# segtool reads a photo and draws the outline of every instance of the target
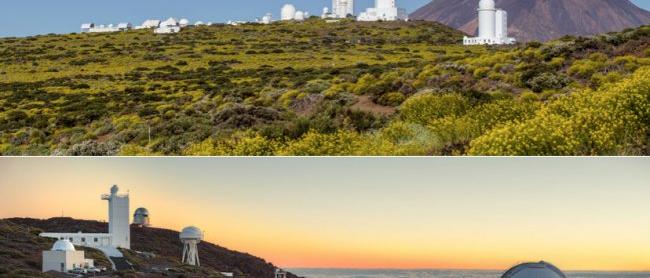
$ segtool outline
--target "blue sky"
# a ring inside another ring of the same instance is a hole
[[[331,4],[331,0],[117,0],[99,1],[77,0],[22,0],[18,1],[3,1],[3,6],[0,12],[0,37],[15,36],[25,36],[39,34],[77,32],[81,23],[91,21],[100,24],[116,23],[122,21],[128,21],[139,25],[145,18],[186,17],[192,20],[223,22],[229,20],[251,20],[262,15],[267,12],[273,12],[277,17],[282,4],[289,2],[294,4],[300,9],[308,11],[313,14],[320,14],[322,7]],[[431,0],[398,0],[399,5],[411,12]],[[371,5],[374,0],[357,0],[357,12]],[[646,9],[650,9],[650,0],[632,0]]]

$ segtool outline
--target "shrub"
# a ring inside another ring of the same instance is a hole
[[[536,113],[535,117],[527,121],[510,123],[475,140],[471,144],[470,154],[479,155],[590,155],[641,154],[647,147],[647,135],[650,130],[650,80],[646,77],[650,75],[650,68],[646,67],[641,69],[630,78],[622,81],[613,86],[608,86],[596,92],[588,90],[582,91],[549,104]]]
[[[439,95],[428,93],[430,94],[425,94],[417,95],[406,100],[400,108],[400,116],[404,121],[424,125],[426,125],[437,119],[449,116],[458,116],[464,114],[470,106],[468,100],[459,94],[449,94]]]

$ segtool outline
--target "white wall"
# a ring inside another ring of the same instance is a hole
[[[74,269],[75,268],[81,268],[85,267],[86,263],[84,251],[43,251],[43,260],[42,271],[45,272],[53,270],[54,271],[61,272],[62,270],[61,264],[63,264],[63,273]]]

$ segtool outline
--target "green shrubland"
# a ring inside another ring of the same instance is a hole
[[[189,28],[170,36],[157,36],[146,30],[107,34],[73,34],[0,39],[0,154],[8,155],[402,155],[648,155],[649,135],[650,26],[587,38],[566,37],[552,42],[499,47],[465,47],[459,44],[463,34],[436,23],[416,22],[389,22],[363,23],[348,21],[333,23],[312,19],[302,23],[282,23],[267,25],[216,26]]]

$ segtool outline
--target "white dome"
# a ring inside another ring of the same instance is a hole
[[[180,20],[179,23],[182,26],[188,26],[190,23],[188,19],[184,18]]]
[[[189,227],[184,228],[179,235],[179,238],[182,240],[186,239],[191,240],[202,240],[203,236],[202,231],[198,228],[193,226],[189,226]]]
[[[502,278],[566,278],[565,274],[560,270],[556,267],[550,264],[543,261],[538,263],[526,263],[518,265],[512,268],[502,275]]]
[[[290,20],[294,19],[296,12],[296,7],[290,4],[286,4],[282,7],[281,12],[281,20]]]
[[[295,14],[294,19],[300,21],[304,20],[305,18],[305,13],[301,11],[297,11]]]
[[[73,244],[68,240],[59,240],[55,242],[51,250],[54,251],[75,251],[75,248]]]
[[[480,0],[479,5],[479,9],[495,9],[496,5],[494,0]]]
[[[205,23],[201,21],[198,21],[194,24],[197,26],[201,26],[205,25]]]

